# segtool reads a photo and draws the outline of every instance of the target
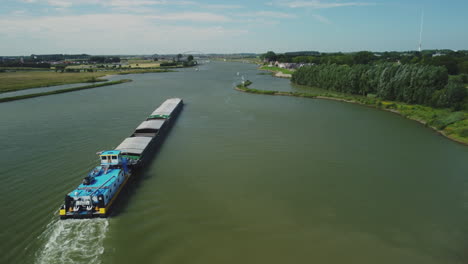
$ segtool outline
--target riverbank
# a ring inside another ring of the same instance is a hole
[[[64,72],[64,73],[52,71],[27,71],[5,72],[0,73],[0,93],[17,91],[21,90],[46,87],[68,84],[83,83],[94,83],[107,81],[106,77],[112,75],[121,75],[136,74],[153,73],[172,72],[173,70],[165,68],[158,68],[156,69],[136,69],[114,70],[106,70],[91,72]]]
[[[74,88],[64,89],[57,90],[39,93],[29,94],[10,97],[4,98],[0,98],[0,103],[32,98],[37,97],[46,96],[56,94],[66,93],[71,92],[88,89],[96,88],[106,86],[119,84],[133,81],[129,79],[124,79],[122,80],[114,81],[102,83],[83,86]]]
[[[293,92],[286,92],[263,90],[249,88],[251,81],[246,81],[244,85],[241,84],[236,86],[236,90],[248,93],[268,95],[289,96],[308,98],[331,100],[358,104],[391,112],[412,120],[416,121],[444,136],[454,141],[468,146],[468,113],[464,112],[453,112],[449,109],[437,109],[420,105],[411,105],[398,102],[386,101],[376,98],[371,98],[360,96],[331,93],[316,94]]]
[[[259,67],[260,70],[263,70],[271,72],[273,76],[281,78],[291,78],[292,76],[293,71],[290,70],[277,67],[263,66]]]
[[[161,68],[159,69],[137,69],[125,71],[120,72],[116,73],[116,75],[120,75],[137,74],[154,73],[172,72],[176,72],[175,71],[168,68]],[[175,68],[174,66],[173,68]]]
[[[212,58],[213,61],[233,62],[245,63],[261,65],[263,61],[258,58],[228,58],[220,57],[218,58]]]

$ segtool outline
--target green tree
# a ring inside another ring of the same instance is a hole
[[[277,59],[277,55],[272,51],[268,51],[267,53],[263,55],[263,58],[269,61],[276,61]]]
[[[368,51],[361,51],[355,54],[354,55],[353,60],[354,64],[368,64],[374,60],[375,60],[375,57],[373,53]]]
[[[323,88],[329,90],[353,94],[357,94],[366,95],[370,93],[375,94],[381,99],[390,100],[395,100],[410,103],[423,104],[432,106],[461,108],[460,107],[467,96],[466,91],[460,80],[454,80],[448,85],[448,74],[446,68],[427,65],[415,64],[410,64],[398,65],[394,63],[383,63],[372,65],[367,65],[361,64],[352,66],[332,64],[327,63],[316,66],[310,66],[302,67],[293,73],[291,81],[297,84]]]
[[[416,56],[414,56],[410,61],[410,63],[415,64],[415,63],[419,63],[420,62],[420,58]]]
[[[97,63],[104,63],[106,60],[106,58],[101,56],[93,56],[88,59],[92,62]]]
[[[447,68],[449,74],[454,75],[458,74],[459,72],[458,66],[458,62],[456,58],[449,55],[443,55],[445,56],[441,56],[433,57],[430,63],[432,65],[439,66],[443,66]]]
[[[465,98],[466,98],[467,94],[467,90],[464,85],[461,77],[451,78],[450,80],[445,88],[449,105],[447,106],[452,107],[453,107],[457,110],[461,109],[462,103]]]
[[[189,55],[187,60],[189,61],[189,62],[194,60],[194,59],[193,55]]]
[[[468,57],[467,60],[463,61],[458,64],[458,68],[460,73],[468,74]]]

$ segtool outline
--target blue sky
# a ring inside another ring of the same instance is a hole
[[[324,52],[369,50],[373,51],[416,50],[418,46],[421,14],[424,9],[423,49],[468,49],[468,1],[464,0],[385,0],[280,0],[250,1],[154,0],[1,0],[0,19],[0,55],[21,55],[55,53],[128,54],[180,53],[190,51],[214,53],[264,52],[271,50],[278,52],[306,50],[315,50]]]

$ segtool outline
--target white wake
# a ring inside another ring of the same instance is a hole
[[[47,226],[46,231],[41,235],[40,239],[46,241],[44,246],[38,254],[36,260],[36,264],[72,264],[85,263],[96,264],[101,263],[100,257],[104,251],[103,243],[107,232],[109,223],[107,219],[88,219],[84,220],[65,220],[53,222]]]

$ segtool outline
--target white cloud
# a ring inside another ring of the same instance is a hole
[[[236,14],[239,16],[248,17],[255,17],[274,18],[295,18],[296,16],[296,15],[288,13],[283,12],[267,11],[260,11],[256,12],[240,14]]]
[[[24,15],[28,12],[25,10],[15,10],[17,11],[13,11],[11,14],[11,15],[15,16],[19,16]]]
[[[239,9],[244,7],[240,5],[229,5],[217,4],[214,4],[210,5],[203,5],[204,8],[213,9]]]
[[[48,4],[51,6],[62,8],[66,8],[72,6],[72,2],[68,1],[58,0],[48,0]]]
[[[53,6],[68,7],[72,5],[76,6],[81,5],[96,5],[116,7],[130,7],[141,6],[160,5],[185,6],[193,5],[197,5],[197,3],[192,1],[179,1],[157,0],[18,0],[25,3],[44,3]]]
[[[129,0],[112,0],[108,1],[104,1],[102,4],[107,6],[120,7],[127,7],[138,6],[157,5],[163,4],[167,3],[164,1],[160,1],[142,0],[133,0],[135,1]]]
[[[155,0],[102,0],[100,4],[107,6],[116,6],[121,7],[140,6],[160,5],[171,6],[197,6],[202,8],[211,9],[236,9],[243,8],[243,6],[239,5],[215,4],[204,4],[192,1],[177,1]]]
[[[158,15],[151,16],[147,16],[147,18],[151,18],[159,20],[170,21],[184,21],[207,22],[227,22],[231,20],[231,19],[225,16],[211,13],[199,12],[182,12],[180,13],[169,13]]]
[[[282,1],[278,2],[268,3],[270,5],[274,5],[285,6],[291,8],[300,8],[307,7],[315,9],[335,8],[339,7],[356,6],[364,6],[373,5],[373,3],[355,2],[332,2],[317,0],[313,0],[309,1]]]
[[[277,25],[281,23],[277,20],[276,20],[269,18],[265,18],[258,17],[254,18],[248,18],[242,21],[253,25],[266,25],[270,26],[273,25]]]
[[[331,21],[327,18],[323,16],[317,14],[313,14],[315,15],[312,15],[312,17],[320,22],[324,23],[325,24],[331,24]]]
[[[131,7],[133,6],[123,7],[119,6],[117,7],[112,7],[112,11],[116,13],[126,13],[141,14],[145,13],[147,14],[156,12],[157,11],[153,8],[145,7],[146,6],[138,7]]]
[[[199,26],[189,25],[185,26],[165,25],[161,24],[161,18],[148,16],[121,14],[94,14],[90,15],[82,15],[38,17],[0,17],[0,41],[5,44],[0,46],[0,53],[10,54],[14,51],[21,54],[53,52],[85,52],[97,54],[172,52],[184,50],[205,50],[220,46],[228,45],[240,36],[249,33],[244,29],[233,29],[220,26]],[[193,19],[192,15],[186,14],[178,19]],[[29,45],[32,41],[36,45]],[[212,16],[211,20],[217,18]]]
[[[160,6],[169,7],[174,7],[189,8],[192,10],[195,8],[199,10],[215,10],[238,9],[243,8],[243,6],[234,4],[206,4],[188,0],[111,0],[16,0],[25,3],[36,3],[48,6],[53,10],[58,10],[55,8],[61,8],[57,11],[62,11],[66,8],[81,6],[86,6],[92,8],[98,7],[111,8],[111,10],[115,12],[136,13],[148,13],[155,12],[154,7]],[[72,9],[66,11],[73,11]]]

